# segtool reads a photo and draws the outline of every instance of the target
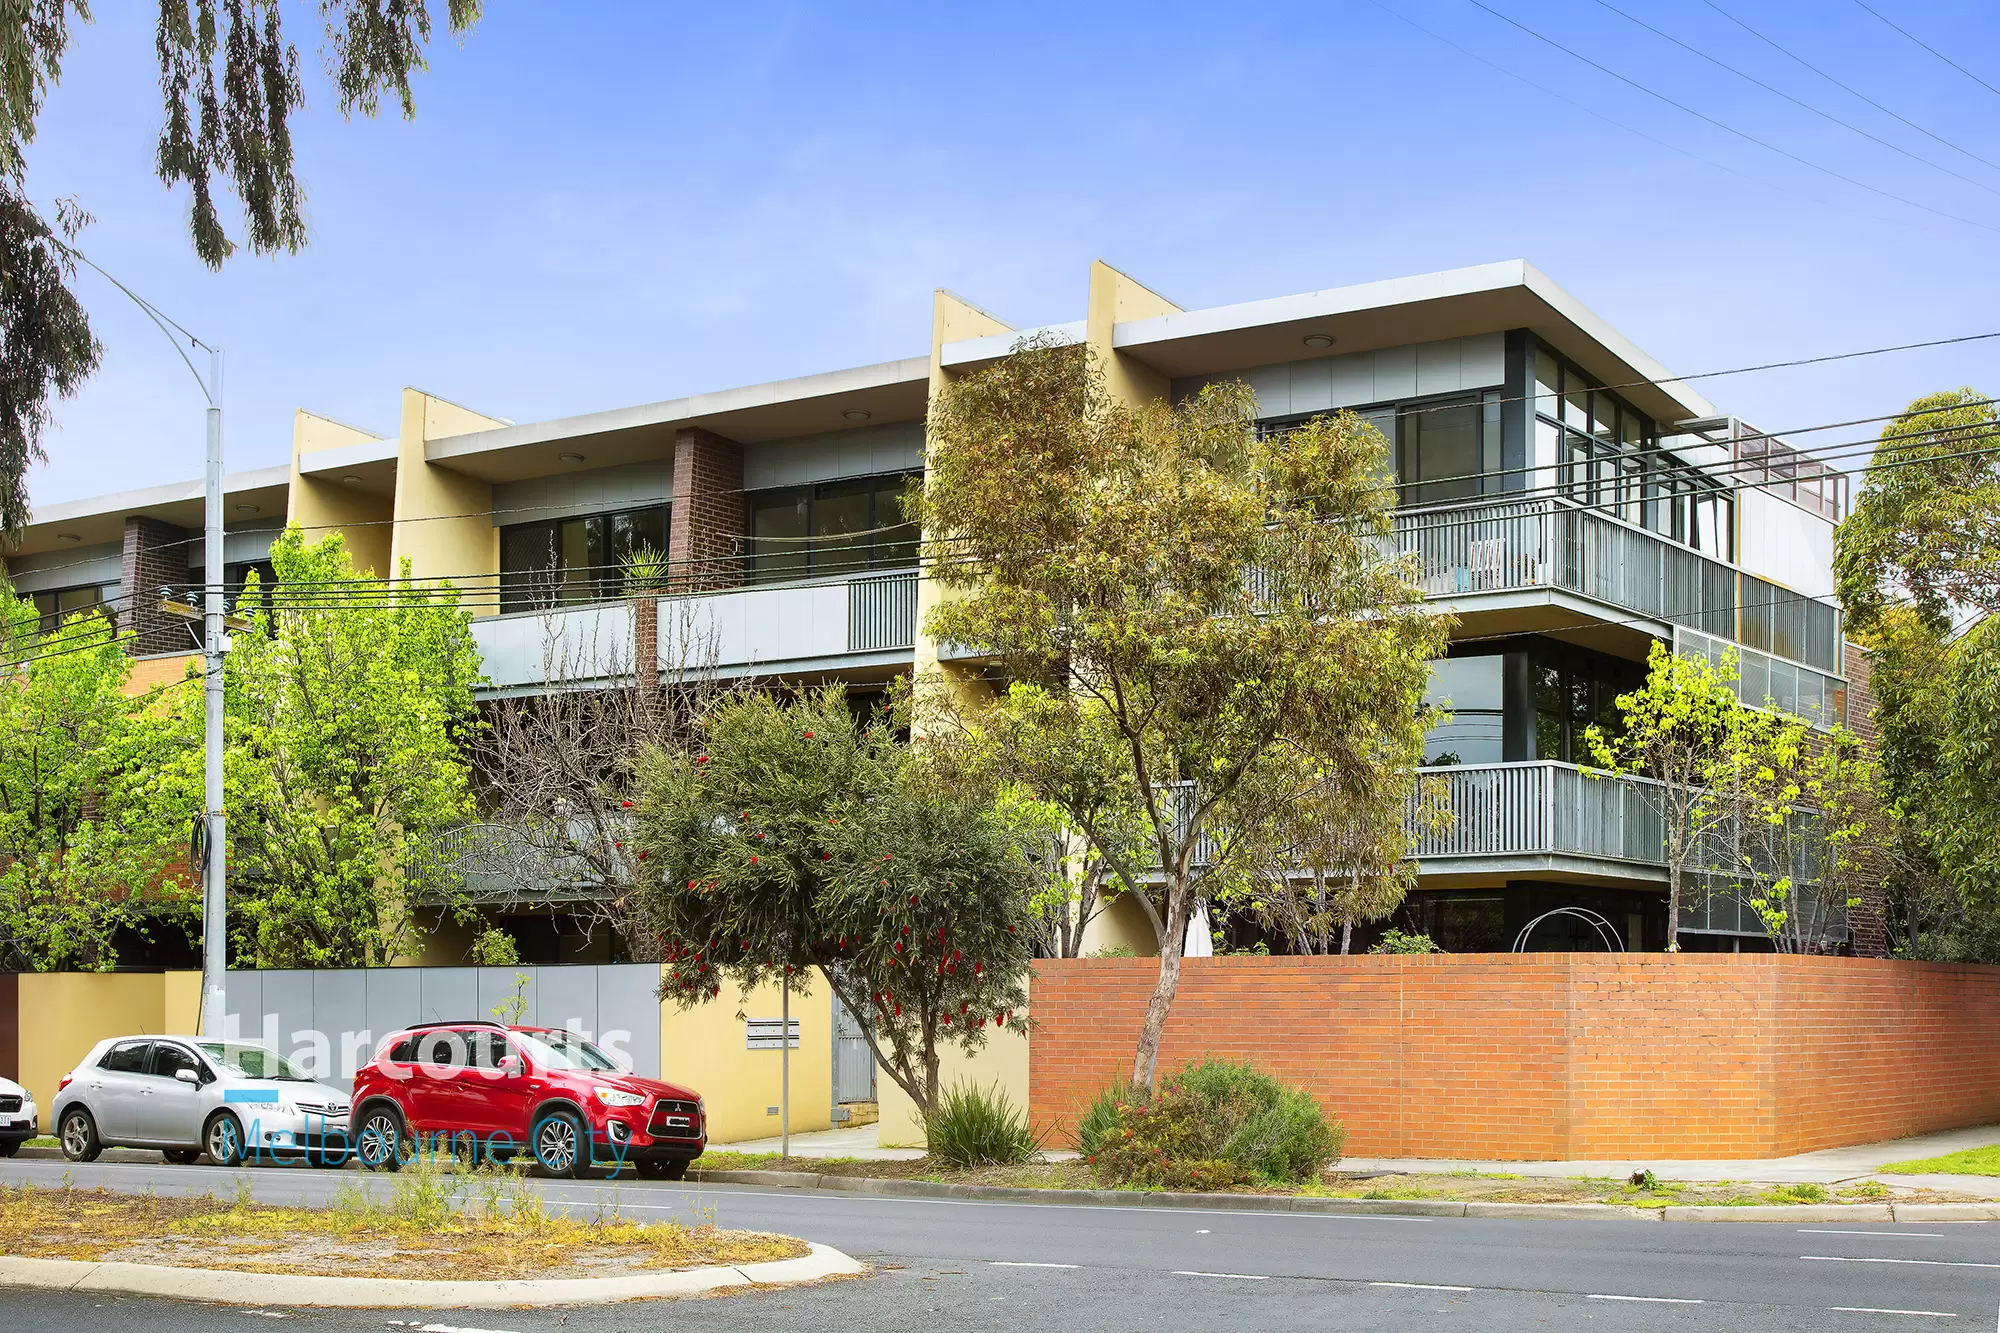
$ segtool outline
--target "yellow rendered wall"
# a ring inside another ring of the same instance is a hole
[[[1087,957],[1107,949],[1129,949],[1133,955],[1143,957],[1157,956],[1159,952],[1158,936],[1142,905],[1128,894],[1119,894],[1103,904],[1085,928],[1081,952]]]
[[[940,1051],[940,1090],[967,1083],[990,1089],[996,1086],[1024,1116],[1029,1104],[1028,1070],[1031,1036],[1005,1031],[991,1035],[979,1052],[968,1054],[956,1046]],[[880,1124],[877,1141],[884,1147],[926,1147],[925,1133],[914,1102],[885,1070],[877,1070],[877,1089]]]
[[[300,526],[307,541],[316,541],[335,530],[341,533],[356,570],[386,577],[394,572],[390,562],[392,498],[348,487],[335,480],[305,476],[300,469],[301,457],[322,450],[373,442],[377,437],[350,426],[302,410],[295,412],[294,437],[287,520]]]
[[[98,1040],[119,1036],[193,1031],[197,1017],[193,1010],[198,999],[199,973],[71,973],[21,974],[18,980],[20,1082],[29,1089],[43,1113],[44,1124],[60,1078],[72,1070]]]
[[[1098,259],[1091,264],[1086,319],[1086,339],[1104,373],[1107,391],[1115,401],[1131,406],[1169,397],[1170,383],[1166,376],[1115,350],[1112,342],[1115,323],[1179,312],[1180,308]]]
[[[476,616],[496,613],[499,533],[492,520],[492,487],[488,483],[426,461],[426,440],[499,427],[507,424],[409,387],[403,391],[391,563],[398,572],[407,559],[412,578],[464,580],[465,604]]]
[[[928,400],[935,404],[952,374],[942,364],[941,350],[945,343],[1012,331],[1010,326],[947,290],[935,289]],[[985,690],[977,675],[963,668],[938,662],[937,645],[923,629],[930,612],[945,595],[943,588],[928,577],[928,563],[919,573],[913,670],[917,680],[940,675],[959,690]]]
[[[718,1145],[778,1136],[781,1120],[766,1109],[780,1104],[781,1050],[746,1050],[745,1018],[779,1018],[782,998],[779,985],[757,987],[745,997],[725,984],[721,996],[685,1011],[670,999],[661,1001],[661,1074],[665,1080],[691,1087],[706,1100],[710,1143]],[[831,1128],[833,1018],[830,987],[822,977],[810,976],[795,984],[790,999],[790,1016],[799,1021],[800,1046],[790,1052],[790,1130],[795,1133]]]

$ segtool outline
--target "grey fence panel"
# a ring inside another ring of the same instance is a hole
[[[432,1022],[480,1019],[490,1017],[478,1008],[477,969],[465,968],[421,968],[422,988],[419,1014],[405,1022]]]
[[[660,1002],[658,996],[659,968],[651,964],[602,965],[592,968],[596,983],[594,1014],[595,1034],[608,1045],[623,1047],[613,1053],[630,1061],[634,1072],[644,1077],[661,1077],[669,1073],[660,1068]],[[539,969],[542,976],[557,969]],[[628,1034],[621,1042],[617,1035],[622,1032]]]
[[[366,971],[354,969],[312,971],[312,1009],[315,1027],[319,1016],[331,1014],[360,1016],[364,1024],[358,1028],[343,1024],[338,1032],[325,1032],[327,1046],[324,1063],[312,1071],[321,1076],[350,1079],[354,1071],[372,1057],[376,1039],[387,1032],[366,1027],[368,987]],[[293,1033],[288,1032],[285,1039],[290,1043]]]
[[[594,1035],[600,1004],[595,968],[542,967],[536,970],[534,1021],[543,1026],[568,1028],[578,1025],[589,1026]]]
[[[423,969],[405,968],[368,969],[365,974],[367,1002],[363,1025],[372,1032],[372,1040],[377,1044],[398,1028],[422,1021]]]
[[[536,969],[527,967],[481,967],[475,972],[476,990],[476,1010],[463,1016],[481,1019],[492,1018],[501,1020],[510,1011],[518,983],[525,1003],[518,1021],[525,1024],[535,1022]],[[525,979],[517,983],[517,977]]]

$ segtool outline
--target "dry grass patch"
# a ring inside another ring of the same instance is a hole
[[[641,1222],[622,1217],[610,1200],[586,1218],[548,1212],[520,1177],[499,1171],[452,1176],[420,1167],[397,1176],[393,1194],[377,1198],[350,1183],[330,1208],[283,1207],[251,1202],[245,1190],[237,1199],[114,1194],[101,1190],[0,1188],[0,1255],[133,1262],[257,1272],[442,1280],[615,1276],[633,1272],[770,1261],[802,1256],[808,1247],[795,1238],[673,1222]]]

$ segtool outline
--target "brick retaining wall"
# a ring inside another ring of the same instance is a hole
[[[1204,1054],[1242,1058],[1305,1087],[1347,1124],[1349,1155],[1515,1159],[1762,1158],[2000,1121],[2000,968],[1861,959],[1746,955],[1464,955],[1188,959],[1162,1053],[1162,1070]],[[1036,1121],[1066,1140],[1079,1104],[1128,1072],[1156,965],[1151,959],[1041,961],[1033,985],[1030,1099]]]

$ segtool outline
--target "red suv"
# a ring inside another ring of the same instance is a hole
[[[625,1072],[591,1043],[563,1030],[474,1021],[419,1025],[396,1033],[383,1042],[374,1061],[356,1073],[350,1122],[360,1163],[372,1169],[397,1170],[423,1142],[442,1140],[459,1150],[501,1161],[527,1151],[551,1174],[574,1177],[598,1163],[653,1179],[680,1179],[705,1147],[705,1106],[696,1092]]]

